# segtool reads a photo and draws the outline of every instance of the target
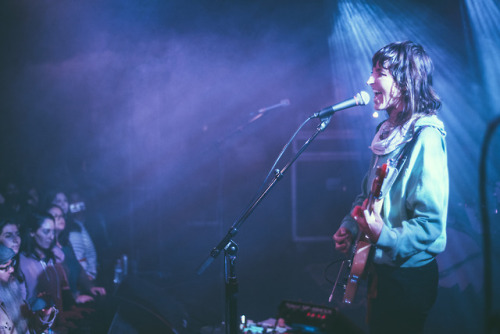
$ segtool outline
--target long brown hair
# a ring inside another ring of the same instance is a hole
[[[419,113],[430,115],[435,114],[441,106],[441,102],[439,97],[435,92],[432,86],[432,75],[434,67],[431,59],[420,44],[409,41],[391,43],[377,51],[372,58],[372,67],[378,65],[389,70],[402,94],[403,110],[398,116],[397,122],[400,126],[410,119],[414,114]]]

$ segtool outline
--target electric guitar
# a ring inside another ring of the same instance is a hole
[[[365,278],[367,270],[367,264],[370,256],[372,245],[368,237],[360,231],[354,244],[352,255],[352,260],[350,260],[350,273],[347,281],[343,298],[343,302],[350,305],[354,299],[358,286],[359,280]],[[376,176],[372,184],[371,190],[368,199],[367,208],[370,213],[373,211],[373,207],[375,200],[380,199],[387,193],[382,189],[383,185],[385,190],[391,187],[383,184],[386,179],[388,174],[393,174],[393,167],[388,167],[388,163],[381,166],[376,168]],[[391,177],[392,181],[395,177]]]

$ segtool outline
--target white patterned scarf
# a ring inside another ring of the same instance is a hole
[[[394,126],[387,120],[382,124],[372,141],[370,148],[374,154],[379,155],[385,155],[394,151],[398,147],[402,144],[410,140],[411,138],[406,138],[406,135],[411,128],[413,132],[415,123],[423,115],[417,114],[411,118],[404,124],[400,126]]]

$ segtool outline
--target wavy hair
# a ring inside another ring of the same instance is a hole
[[[2,303],[2,307],[6,313],[11,320],[14,326],[17,333],[28,333],[28,323],[27,319],[23,316],[22,311],[24,304],[21,287],[16,280],[11,280],[7,282],[0,282],[0,302]]]
[[[437,110],[441,107],[441,102],[439,97],[435,92],[432,86],[432,75],[434,68],[432,61],[421,45],[410,41],[390,43],[377,51],[372,58],[372,66],[376,67],[377,64],[386,69],[391,73],[402,95],[403,110],[398,117],[397,122],[400,126],[407,121],[415,114],[420,113],[430,115],[436,114]]]
[[[31,233],[35,233],[42,225],[45,220],[48,219],[52,220],[55,223],[53,216],[46,212],[37,210],[30,213],[26,220],[25,233],[23,237],[23,241],[22,246],[24,246],[24,251],[27,256],[34,256],[37,258],[38,256],[35,251],[36,243],[34,239],[31,235]],[[52,247],[57,243],[55,237],[51,246],[46,250],[41,250],[45,255],[47,259],[53,259],[54,255],[52,251]]]

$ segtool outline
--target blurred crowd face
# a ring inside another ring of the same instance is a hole
[[[32,231],[31,236],[33,237],[37,247],[43,250],[47,250],[52,247],[55,236],[55,222],[51,219],[45,219],[41,225],[34,233]]]
[[[57,207],[51,207],[48,212],[54,217],[55,221],[55,230],[59,231],[63,231],[65,228],[66,223],[65,220],[64,215],[61,209]]]
[[[0,235],[0,243],[9,248],[10,248],[15,251],[16,254],[19,253],[20,246],[21,242],[20,234],[17,225],[13,224],[8,224],[3,227],[3,228]]]
[[[39,203],[39,196],[38,192],[36,188],[30,188],[27,192],[27,201],[26,199],[27,204],[33,207],[37,207]]]
[[[52,203],[58,205],[62,209],[64,214],[66,215],[68,213],[69,205],[68,200],[65,194],[61,192],[59,193],[57,193]]]
[[[6,197],[11,198],[17,200],[15,201],[19,200],[20,195],[20,191],[18,186],[15,183],[9,182],[6,187],[5,193]]]
[[[0,266],[0,282],[6,283],[7,281],[8,283],[14,270],[14,262],[12,259],[7,262],[8,263],[2,264]]]

